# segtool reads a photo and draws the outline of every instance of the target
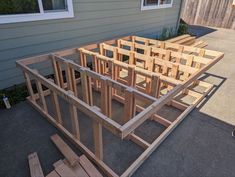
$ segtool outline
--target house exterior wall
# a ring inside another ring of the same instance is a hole
[[[73,5],[75,17],[67,19],[49,20],[29,22],[6,24],[0,25],[0,89],[6,88],[23,82],[23,76],[21,71],[16,68],[15,61],[23,58],[51,52],[63,49],[77,46],[77,47],[98,41],[129,35],[136,35],[148,37],[156,37],[156,34],[160,33],[163,27],[176,27],[181,3],[181,0],[173,0],[173,7],[169,8],[149,10],[141,11],[141,0],[73,0]]]

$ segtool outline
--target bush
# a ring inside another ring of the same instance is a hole
[[[178,35],[188,34],[188,25],[186,24],[180,23],[178,30]]]
[[[5,105],[3,101],[3,97],[5,94],[8,98],[11,105],[13,105],[25,100],[28,95],[26,86],[14,86],[13,88],[9,89],[0,90],[0,108],[5,108]]]

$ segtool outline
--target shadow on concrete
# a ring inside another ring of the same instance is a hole
[[[189,29],[188,30],[190,34],[195,36],[198,37],[196,38],[201,37],[210,33],[217,31],[216,29],[204,26],[194,25],[189,25]]]
[[[199,109],[201,109],[214,94],[224,83],[227,79],[227,78],[213,74],[209,73],[207,73],[207,72],[203,74],[200,78],[200,80],[205,81],[207,81],[209,84],[208,80],[213,80],[214,82],[210,84],[213,84],[213,88],[210,92],[205,98],[202,102],[201,101],[197,107]]]

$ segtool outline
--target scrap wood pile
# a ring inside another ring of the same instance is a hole
[[[64,156],[66,158],[58,161],[53,164],[53,165],[55,169],[49,173],[46,177],[103,177],[93,164],[89,161],[85,155],[78,157],[66,143],[56,134],[51,137],[51,138],[53,142]],[[44,175],[37,153],[33,153],[28,156],[30,171],[31,177],[44,177]]]
[[[17,61],[17,66],[22,69],[25,77],[29,93],[28,100],[32,105],[36,109],[55,126],[67,136],[70,140],[84,151],[88,158],[98,165],[107,176],[124,177],[132,175],[135,171],[144,161],[178,125],[189,113],[210,91],[214,85],[197,79],[221,59],[223,58],[223,53],[196,47],[194,45],[203,46],[207,45],[202,41],[198,41],[186,35],[166,41],[161,41],[135,36],[130,36],[89,45],[78,48],[74,48],[45,55],[28,58]],[[108,158],[109,154],[106,153],[103,146],[109,146],[103,140],[103,127],[121,139],[129,140],[141,147],[143,152],[122,174],[118,174],[103,161],[104,156]],[[161,134],[152,140],[146,139],[141,133],[137,134],[138,130],[146,121],[157,122],[165,127]],[[80,134],[86,134],[89,132],[81,131],[81,119],[78,115],[79,112],[83,112],[92,123],[92,126],[85,129],[92,129],[92,138],[94,149],[90,149],[82,143]],[[54,77],[49,79],[43,76],[43,73],[35,69],[35,65],[44,62],[51,63]],[[62,111],[65,104],[68,105],[69,115],[64,116]],[[37,94],[32,89],[32,82],[35,82],[37,87]],[[115,106],[117,101],[122,111],[118,111]],[[50,97],[53,104],[48,103],[47,98]],[[162,114],[162,112],[171,113],[171,116]],[[66,125],[69,121],[71,125],[71,130]],[[53,107],[54,113],[51,113],[51,104]],[[171,108],[177,109],[177,113]],[[63,104],[60,102],[63,98]],[[167,107],[168,111],[164,111]]]
[[[195,47],[202,48],[206,47],[208,44],[204,41],[200,40],[196,40],[196,37],[195,36],[191,36],[187,34],[183,35],[167,40],[167,42],[175,43],[177,44],[189,46]]]

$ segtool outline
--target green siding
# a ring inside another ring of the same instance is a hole
[[[15,67],[15,61],[21,58],[32,56],[58,50],[82,45],[98,41],[127,35],[154,36],[161,31],[162,27],[175,27],[177,22],[180,5],[180,0],[174,0],[173,7],[171,8],[142,11],[140,9],[140,0],[74,0],[74,8],[75,16],[74,18],[66,19],[50,20],[0,25],[0,74],[0,89],[8,87],[16,84],[23,83],[22,72]]]

